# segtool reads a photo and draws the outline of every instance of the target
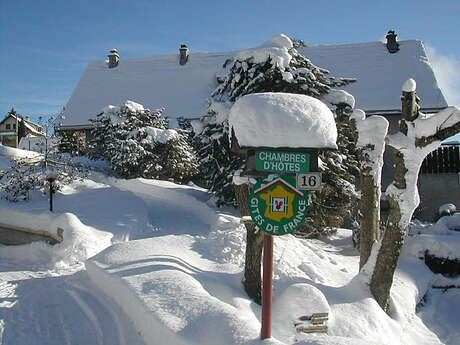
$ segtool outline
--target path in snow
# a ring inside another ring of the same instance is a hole
[[[101,296],[91,284],[87,277],[86,272],[81,271],[68,275],[69,272],[49,271],[27,271],[17,270],[2,263],[2,272],[0,272],[0,344],[5,345],[65,345],[69,344],[90,345],[145,345],[127,319],[114,303],[110,303],[105,296]]]
[[[29,264],[3,260],[0,264],[0,344],[5,345],[65,345],[69,344],[90,345],[145,345],[123,312],[112,302],[91,284],[85,272],[78,269],[56,270],[49,270]],[[116,181],[112,187],[107,186],[96,191],[89,189],[81,193],[63,195],[60,199],[58,212],[75,212],[88,225],[104,231],[113,231],[116,240],[147,237],[149,233],[156,236],[187,233],[192,234],[206,234],[218,220],[215,211],[204,203],[209,197],[206,191],[159,181],[140,180]],[[119,207],[113,208],[113,203],[104,204],[104,198],[120,200]],[[123,224],[113,224],[115,219],[124,219]],[[95,205],[103,208],[96,211]]]
[[[205,191],[164,181],[160,181],[140,179],[132,180],[117,180],[116,187],[122,190],[128,190],[144,200],[148,210],[149,218],[151,225],[155,231],[155,236],[178,234],[188,234],[192,235],[208,233],[211,229],[218,222],[218,217],[214,209],[208,206],[205,201],[210,198],[210,194]]]

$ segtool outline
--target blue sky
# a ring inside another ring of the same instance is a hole
[[[280,32],[312,44],[329,44],[376,41],[382,40],[389,29],[395,29],[401,39],[421,39],[427,45],[440,80],[450,104],[460,106],[460,0],[433,1],[429,0],[408,1],[344,0],[314,1],[300,0],[278,1],[239,1],[204,1],[91,0],[0,0],[0,119],[13,107],[21,114],[33,117],[55,115],[65,105],[89,61],[105,59],[108,51],[116,46],[122,57],[138,57],[176,53],[181,43],[187,43],[192,51],[222,51],[247,48],[259,45]]]

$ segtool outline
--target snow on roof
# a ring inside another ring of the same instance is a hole
[[[398,41],[401,49],[396,53],[390,54],[387,49],[385,43],[379,42],[361,43],[337,45],[312,46],[300,49],[300,53],[310,59],[315,65],[329,70],[331,76],[356,78],[358,81],[342,88],[354,96],[356,100],[356,107],[367,111],[389,110],[400,111],[401,107],[400,97],[401,87],[407,79],[413,78],[417,83],[417,94],[421,99],[421,109],[447,107],[447,103],[437,84],[434,73],[430,65],[422,42],[418,40],[409,40],[405,41]]]
[[[106,61],[90,62],[68,102],[58,126],[70,126],[89,125],[88,119],[96,116],[106,106],[112,104],[121,104],[128,99],[143,104],[152,110],[165,107],[164,115],[173,118],[180,116],[189,117],[196,117],[206,114],[207,108],[206,100],[217,86],[216,75],[221,75],[222,67],[226,60],[239,55],[247,56],[253,49],[236,52],[214,53],[191,53],[186,65],[180,65],[178,54],[131,59],[121,59],[117,68],[108,68]],[[356,78],[358,81],[343,88],[356,97],[357,107],[367,111],[376,111],[380,110],[399,111],[401,107],[400,100],[401,85],[410,77],[418,82],[418,95],[421,99],[422,109],[447,107],[447,104],[438,86],[421,41],[399,41],[400,49],[395,55],[389,53],[384,43],[380,42],[306,47],[298,50],[318,66],[330,70],[331,76]],[[281,34],[261,46],[258,50],[277,49],[281,58],[289,43]]]
[[[229,125],[233,130],[240,146],[245,147],[314,148],[336,148],[337,131],[333,114],[325,104],[317,99],[309,96],[284,93],[259,93],[244,96],[237,100],[229,112]]]
[[[117,67],[109,69],[104,61],[91,62],[88,66],[72,95],[63,113],[64,118],[60,119],[58,126],[89,125],[88,119],[96,116],[105,107],[112,104],[122,104],[128,99],[141,104],[152,110],[165,107],[163,115],[174,118],[181,116],[188,117],[197,117],[205,114],[207,109],[206,100],[217,86],[216,73],[220,71],[225,61],[233,56],[233,53],[190,53],[187,64],[181,66],[177,55],[160,56],[134,59],[121,59]]]
[[[35,135],[42,136],[44,135],[44,133],[37,130],[37,128],[30,122],[26,120],[24,120],[24,124],[27,129]],[[41,126],[40,127],[41,129]]]

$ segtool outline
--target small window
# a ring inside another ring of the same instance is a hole
[[[16,124],[13,124],[13,129],[16,129]]]
[[[9,125],[11,124],[6,124],[6,129],[9,130],[11,126]]]

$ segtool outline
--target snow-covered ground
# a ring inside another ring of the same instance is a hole
[[[89,179],[64,188],[55,198],[55,213],[49,213],[46,196],[39,193],[32,194],[30,202],[12,203],[0,200],[0,222],[53,231],[59,226],[64,229],[64,243],[52,246],[42,243],[10,247],[0,246],[0,342],[5,345],[117,344],[143,345],[210,344],[281,344],[316,345],[378,344],[399,345],[460,344],[460,289],[432,289],[432,285],[460,285],[460,279],[448,279],[432,273],[419,258],[427,249],[441,255],[458,257],[460,233],[446,230],[455,226],[444,220],[435,227],[420,225],[413,230],[404,249],[392,290],[391,316],[385,314],[369,294],[366,274],[358,274],[358,252],[352,247],[351,230],[341,229],[331,238],[320,240],[301,240],[289,235],[275,238],[275,266],[273,339],[259,341],[261,307],[247,299],[241,284],[246,232],[234,210],[215,208],[208,192],[195,186],[182,186],[170,182],[140,179],[120,180],[93,173]],[[296,332],[294,324],[300,316],[329,311],[328,334],[305,334]]]

